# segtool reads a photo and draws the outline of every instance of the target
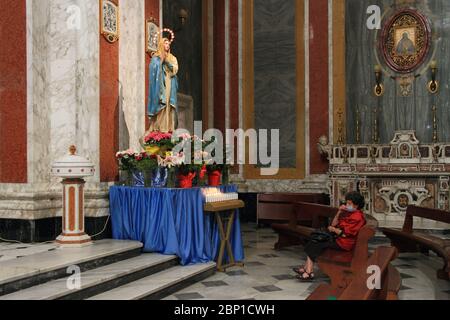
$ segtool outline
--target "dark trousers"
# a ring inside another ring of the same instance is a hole
[[[321,242],[309,241],[305,247],[304,249],[308,257],[315,263],[317,259],[326,249],[330,249],[342,251],[344,250],[339,247],[334,239],[331,240],[326,242]]]

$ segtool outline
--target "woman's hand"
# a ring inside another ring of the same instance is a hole
[[[340,235],[342,232],[343,231],[339,229],[332,226],[329,226],[328,229],[329,232],[334,233],[337,235]]]

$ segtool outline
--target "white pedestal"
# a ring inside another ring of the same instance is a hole
[[[82,179],[64,179],[62,183],[63,185],[63,215],[62,219],[63,231],[61,235],[55,240],[61,247],[83,247],[92,244],[90,236],[85,233],[84,200],[84,187],[85,181]]]

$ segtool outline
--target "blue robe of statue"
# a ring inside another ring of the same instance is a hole
[[[167,104],[166,87],[165,81],[167,77],[171,77],[170,82],[171,82],[170,95],[170,105],[174,107],[178,113],[177,103],[178,79],[176,75],[178,67],[166,60],[164,64],[161,63],[161,58],[157,56],[152,58],[149,68],[149,96],[147,110],[148,116],[152,117],[158,114]],[[164,66],[166,66],[170,71],[165,70]]]

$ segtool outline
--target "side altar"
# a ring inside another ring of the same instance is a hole
[[[343,144],[335,145],[328,144],[325,137],[322,137],[318,145],[320,153],[329,159],[329,184],[331,205],[338,206],[348,192],[357,190],[363,194],[366,200],[366,212],[372,215],[380,222],[380,226],[400,227],[404,220],[404,216],[408,205],[449,210],[450,174],[450,143],[421,144],[414,131],[397,131],[390,144],[352,145]],[[419,219],[417,223],[418,227],[432,229],[449,227],[435,222]]]

